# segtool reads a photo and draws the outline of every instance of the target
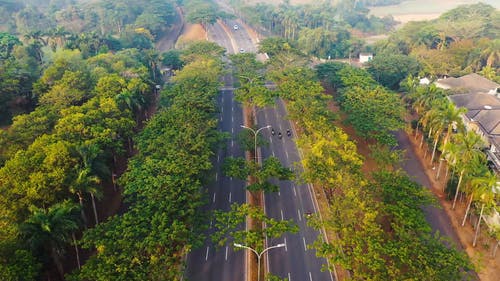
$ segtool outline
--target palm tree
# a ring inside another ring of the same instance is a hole
[[[49,255],[57,269],[62,281],[64,278],[64,272],[61,260],[66,248],[67,244],[71,242],[72,233],[79,228],[78,214],[79,212],[79,206],[69,201],[64,202],[53,205],[48,210],[33,208],[31,216],[20,226],[20,233],[30,247],[32,251],[44,259],[42,256]]]
[[[86,227],[86,218],[83,207],[83,199],[84,193],[88,193],[91,195],[92,203],[94,214],[96,224],[98,224],[98,219],[95,201],[95,196],[100,197],[101,195],[99,188],[100,181],[99,177],[92,175],[90,170],[87,166],[87,168],[77,168],[77,175],[70,187],[70,192],[77,194],[81,208],[81,214]]]
[[[454,127],[458,127],[463,128],[462,119],[462,114],[466,113],[467,108],[457,108],[453,103],[449,102],[444,105],[444,107],[440,110],[440,114],[437,115],[437,122],[441,124],[442,127],[446,130],[446,134],[443,139],[442,148],[442,155],[446,154],[445,149],[446,145],[451,135],[452,131]],[[442,161],[440,161],[436,176],[436,179],[439,179],[439,176],[442,165]]]
[[[454,209],[463,177],[464,173],[469,169],[469,162],[475,157],[479,157],[484,154],[477,148],[483,144],[483,141],[480,136],[476,133],[472,131],[468,131],[465,133],[460,133],[456,135],[455,142],[458,146],[457,150],[461,157],[456,157],[459,161],[455,164],[460,167],[460,177],[457,186],[452,207]]]
[[[488,190],[481,194],[480,198],[479,198],[481,202],[481,208],[479,217],[476,226],[475,231],[475,235],[473,241],[473,247],[477,246],[476,245],[477,239],[477,235],[478,237],[481,222],[485,207],[490,207],[494,205],[495,203],[495,194],[493,191],[493,187],[495,186],[491,186]]]
[[[487,170],[480,175],[475,177],[471,180],[471,187],[472,189],[470,195],[469,204],[467,204],[467,208],[465,211],[464,219],[462,221],[462,226],[464,226],[467,219],[467,215],[469,214],[470,207],[474,199],[474,195],[482,196],[488,192],[492,192],[491,189],[493,187],[497,184],[498,178],[495,174],[489,170],[484,161],[480,161],[476,164],[481,166],[478,167],[483,168]]]

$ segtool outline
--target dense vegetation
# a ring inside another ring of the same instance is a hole
[[[397,54],[408,55],[417,59],[422,67],[421,75],[427,75],[433,77],[440,77],[444,75],[453,76],[458,76],[474,72],[479,72],[487,78],[499,81],[500,51],[500,24],[498,20],[500,12],[489,5],[480,3],[472,5],[464,5],[444,13],[437,19],[431,21],[411,22],[395,32],[388,39],[377,43],[374,49],[377,55],[384,54]]]
[[[302,131],[298,143],[304,152],[302,163],[305,169],[302,176],[305,181],[313,183],[325,191],[329,205],[324,220],[314,219],[312,225],[324,228],[333,234],[329,244],[320,238],[315,244],[318,252],[332,263],[348,270],[353,280],[386,280],[410,278],[440,280],[456,280],[466,276],[472,267],[465,254],[444,245],[442,236],[432,233],[420,207],[433,202],[429,193],[397,168],[398,152],[380,149],[378,156],[383,164],[379,171],[367,178],[361,171],[362,159],[356,152],[355,144],[349,140],[346,134],[332,123],[335,117],[324,104],[328,99],[314,72],[288,63],[279,67],[280,55],[271,58],[269,65],[273,70],[279,68],[281,72],[274,71],[272,78],[276,81],[278,94],[287,101],[291,119],[299,125]],[[368,138],[376,138],[380,145],[392,146],[395,140],[389,132],[402,126],[401,115],[404,109],[398,96],[377,84],[368,72],[340,64],[330,63],[318,66],[317,75],[327,83],[333,84],[338,90],[341,105],[349,114],[348,121],[354,125],[358,132]],[[290,51],[277,48],[272,51],[277,54]],[[356,94],[373,92],[378,94]],[[356,114],[363,122],[357,121]],[[365,106],[355,106],[359,103]]]
[[[185,254],[200,241],[201,217],[197,213],[198,208],[204,203],[203,185],[207,183],[207,173],[212,167],[210,159],[221,137],[216,131],[217,120],[215,114],[216,110],[215,97],[218,92],[219,82],[222,66],[220,58],[204,55],[208,52],[191,54],[191,59],[173,79],[174,84],[164,91],[166,106],[160,108],[137,138],[137,148],[139,153],[130,160],[128,170],[120,179],[128,209],[124,214],[116,216],[86,232],[83,239],[84,248],[97,249],[97,253],[88,260],[79,272],[74,274],[74,280],[179,280],[182,272],[182,260]]]
[[[49,1],[4,1],[0,4],[0,15],[4,20],[0,28],[0,122],[7,125],[0,135],[0,280],[63,279],[66,251],[75,251],[79,268],[79,244],[91,257],[69,278],[73,280],[177,280],[182,274],[182,256],[200,243],[201,216],[196,213],[204,198],[202,186],[210,179],[211,157],[216,146],[224,137],[216,132],[215,97],[222,72],[221,56],[225,50],[213,44],[197,44],[161,55],[152,49],[154,41],[175,19],[176,1]],[[270,105],[276,96],[286,100],[291,119],[299,126],[301,133],[298,143],[304,152],[302,179],[325,190],[329,205],[325,220],[314,219],[311,223],[336,234],[336,240],[327,243],[318,240],[315,246],[322,256],[350,271],[352,278],[358,280],[424,279],[441,280],[460,280],[472,266],[464,255],[444,245],[441,236],[432,234],[419,207],[432,202],[428,193],[397,168],[399,152],[391,150],[395,143],[392,131],[402,128],[403,105],[395,91],[402,85],[419,119],[415,126],[415,134],[429,150],[433,163],[439,151],[447,163],[445,172],[441,160],[436,176],[451,174],[448,192],[455,202],[461,192],[469,198],[464,222],[475,204],[480,216],[497,202],[490,188],[497,178],[486,167],[479,136],[464,131],[459,118],[461,112],[450,103],[445,93],[431,86],[417,86],[412,76],[427,75],[433,77],[479,72],[488,78],[499,81],[499,12],[485,4],[464,6],[448,12],[433,21],[410,23],[374,47],[375,59],[363,70],[336,63],[319,64],[315,72],[308,68],[309,60],[304,53],[318,57],[346,57],[363,49],[362,43],[351,34],[357,30],[374,33],[390,30],[394,23],[391,18],[379,19],[368,16],[364,1],[338,1],[337,5],[326,4],[293,6],[286,1],[276,6],[261,4],[249,7],[241,1],[231,1],[245,20],[263,30],[284,37],[264,39],[259,47],[272,58],[265,66],[257,62],[251,53],[232,56],[240,86],[236,92],[237,100],[248,106]],[[336,92],[336,99],[359,135],[377,144],[380,171],[368,176],[361,173],[362,157],[356,153],[356,146],[341,129],[332,124],[338,117],[325,106],[331,101],[319,81],[332,86]],[[254,190],[276,190],[267,180],[270,176],[288,178],[291,173],[270,157],[262,167],[236,159],[232,170],[242,178],[255,175]],[[229,15],[219,12],[212,1],[191,0],[183,2],[186,19],[206,26]],[[218,223],[225,235],[244,237],[249,233],[232,232],[241,220],[226,225],[224,220],[254,215],[258,222],[267,220],[259,211],[243,205],[228,214],[218,213]],[[154,87],[159,81],[159,62],[178,70],[171,86],[162,91],[159,110],[153,117],[146,114],[154,101]],[[123,192],[126,207],[103,223],[95,203],[110,194],[117,195],[116,186]],[[127,169],[116,185],[115,175],[133,153]],[[276,82],[277,91],[270,91],[263,86],[266,79]],[[294,225],[284,222],[277,226],[295,232]],[[253,243],[259,246],[266,229],[255,229],[261,235]],[[452,134],[453,124],[458,124],[457,134]]]

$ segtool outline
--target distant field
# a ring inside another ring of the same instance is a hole
[[[372,14],[376,16],[381,16],[392,15],[397,20],[403,23],[410,21],[427,20],[437,18],[441,14],[460,5],[467,4],[473,4],[481,2],[491,5],[497,9],[500,9],[500,0],[410,0],[400,3],[402,4],[397,5],[378,7],[374,7],[370,9]],[[280,0],[249,0],[248,3],[258,3],[260,2],[278,4],[283,2]],[[313,3],[318,1],[312,0],[291,0],[291,4],[300,4]]]
[[[403,23],[410,21],[427,20],[437,18],[441,14],[460,5],[469,4],[473,4],[481,2],[491,5],[497,9],[500,9],[500,0],[438,0],[440,1],[432,0],[409,0],[397,5],[378,7],[374,7],[370,9],[371,13],[376,16],[380,16],[393,15],[395,19]]]

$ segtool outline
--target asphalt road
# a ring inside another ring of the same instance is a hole
[[[293,219],[300,227],[299,233],[286,235],[280,239],[266,241],[268,247],[281,243],[286,243],[286,247],[273,249],[269,251],[265,259],[267,267],[272,274],[291,280],[310,281],[322,280],[327,281],[334,279],[329,271],[321,272],[322,265],[326,264],[326,260],[317,258],[314,250],[308,248],[320,234],[306,225],[306,213],[315,213],[315,208],[312,199],[312,195],[307,185],[297,185],[290,181],[279,182],[281,189],[279,193],[265,195],[265,207],[267,215],[276,219]],[[241,106],[235,100],[232,92],[233,80],[230,74],[224,77],[224,89],[218,98],[220,109],[219,128],[223,131],[228,132],[234,137],[226,143],[226,148],[218,152],[217,156],[214,160],[214,170],[215,176],[214,183],[207,187],[208,196],[211,202],[206,207],[206,212],[217,209],[228,210],[231,203],[241,203],[245,202],[244,182],[222,176],[221,165],[225,157],[243,157],[244,153],[238,146],[234,138],[241,129],[243,123]],[[245,264],[244,251],[234,252],[231,246],[227,246],[217,249],[208,238],[204,246],[188,254],[186,279],[191,281],[229,281],[244,280],[245,272]],[[287,112],[279,99],[276,106],[258,110],[257,115],[258,126],[272,125],[277,134],[273,137],[270,130],[265,130],[261,132],[269,141],[269,147],[262,147],[262,157],[277,156],[286,167],[294,167],[294,163],[300,159],[293,137],[287,137],[286,131],[291,126],[285,118]],[[209,28],[208,35],[211,40],[226,48],[228,54],[237,53],[242,49],[246,52],[256,52],[257,48],[253,43],[243,26],[234,31],[235,21],[228,21],[223,25],[215,24]],[[283,135],[282,139],[278,139],[277,135],[280,130]],[[209,229],[206,234],[212,234],[214,229]]]
[[[223,176],[221,169],[221,165],[226,157],[244,157],[244,153],[239,147],[235,137],[243,129],[239,126],[243,124],[243,116],[242,109],[239,103],[235,101],[232,90],[222,90],[217,98],[217,102],[219,106],[219,122],[218,127],[221,131],[229,133],[232,137],[225,144],[224,148],[220,149],[214,159],[214,178],[213,183],[207,186],[207,195],[209,199],[209,204],[205,207],[205,211],[222,210],[229,210],[231,203],[237,203],[241,204],[245,202],[245,182],[240,180]],[[244,280],[245,268],[244,251],[239,251],[235,252],[230,246],[216,247],[210,240],[210,235],[214,232],[211,220],[210,227],[206,232],[207,238],[204,246],[189,253],[187,257],[187,266],[186,279],[192,281],[207,281],[211,280],[223,281]],[[211,38],[229,51],[227,52],[234,52],[231,45],[230,40],[225,34],[224,30],[219,25],[215,25],[209,30],[209,34],[216,36]],[[231,89],[233,82],[232,74],[228,74],[223,77],[224,86]]]

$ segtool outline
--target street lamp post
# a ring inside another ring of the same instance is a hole
[[[271,249],[276,248],[284,247],[287,246],[283,243],[273,246],[266,248],[260,253],[259,253],[255,250],[247,246],[240,244],[236,243],[232,244],[236,247],[248,249],[255,253],[257,255],[258,261],[258,281],[260,281],[260,260],[262,255],[267,251]]]
[[[243,128],[250,130],[254,135],[254,148],[255,162],[257,162],[257,136],[258,134],[262,129],[271,128],[271,125],[268,125],[264,127],[260,128],[257,130],[255,130],[251,128],[244,125],[239,125]]]

